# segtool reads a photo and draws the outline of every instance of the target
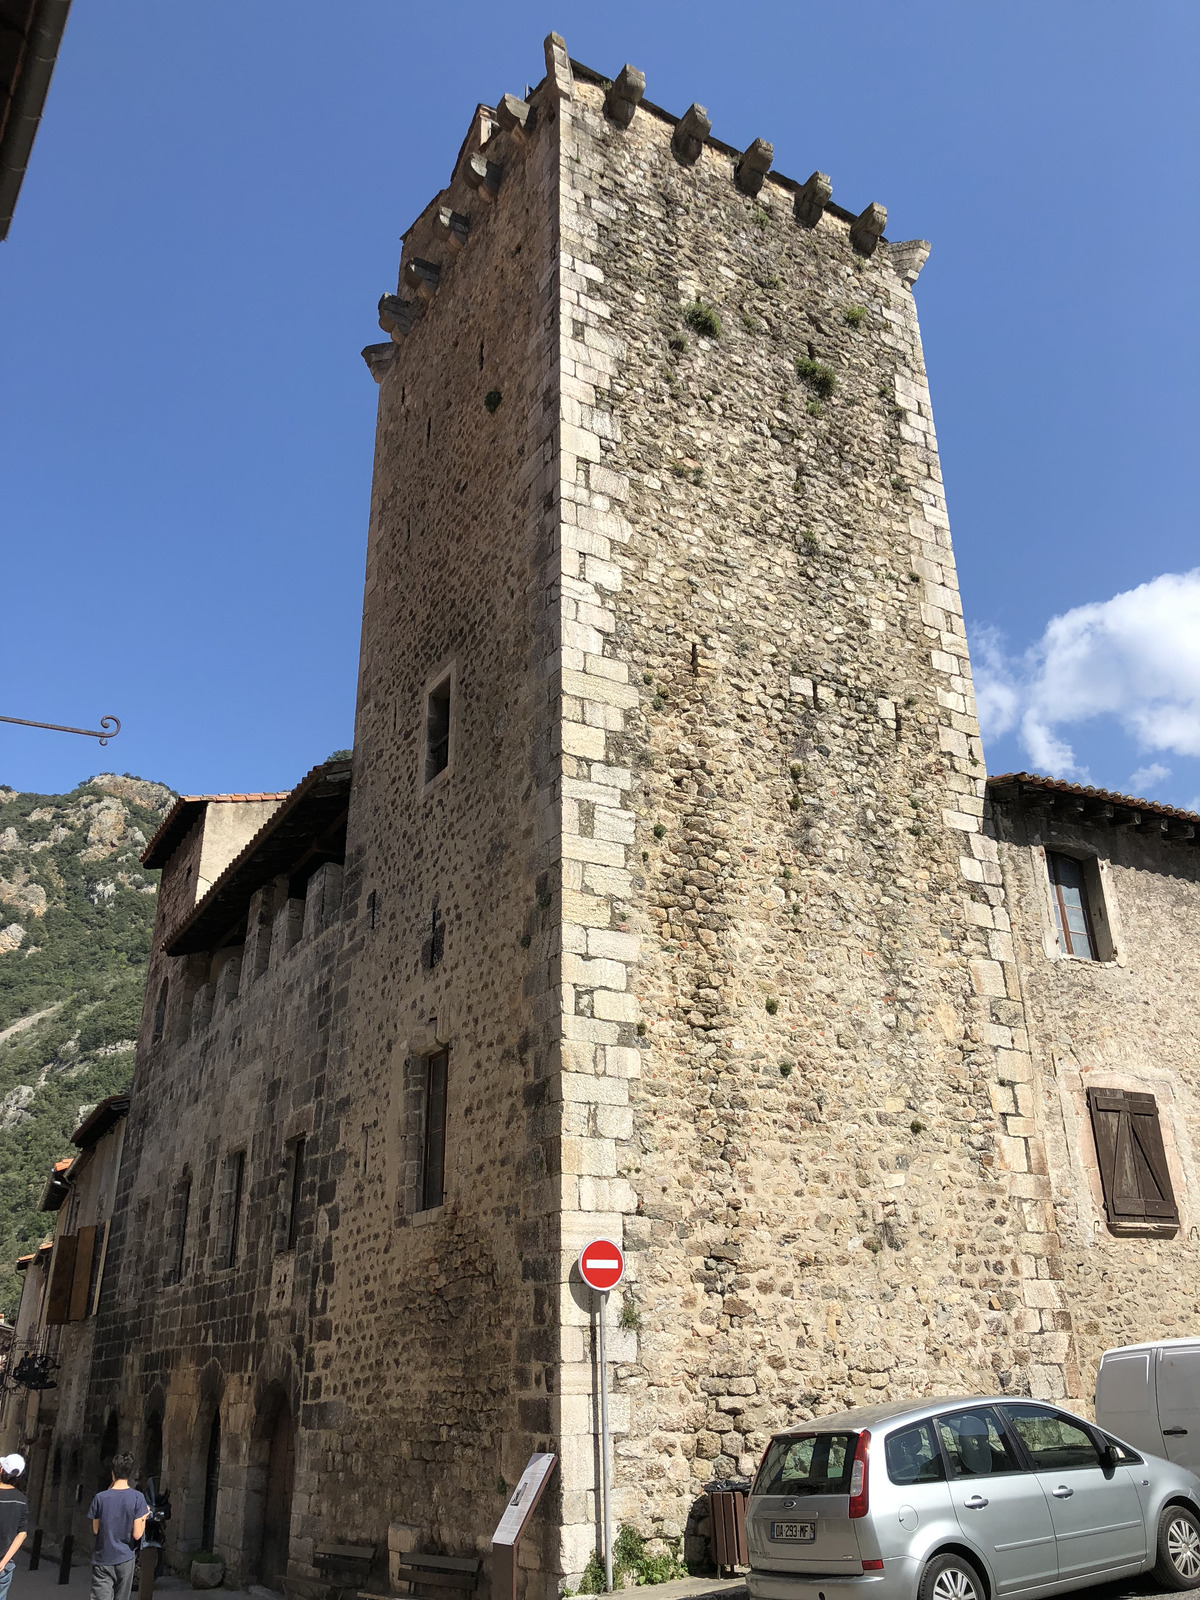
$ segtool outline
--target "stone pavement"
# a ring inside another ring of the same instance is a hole
[[[38,1571],[33,1573],[27,1571],[27,1559],[19,1556],[8,1600],[84,1600],[90,1585],[90,1566],[76,1566],[72,1568],[69,1584],[59,1587],[57,1561],[44,1559]],[[655,1586],[647,1591],[647,1600],[744,1600],[746,1589],[744,1576],[730,1579],[690,1578]],[[1126,1584],[1108,1584],[1074,1592],[1083,1600],[1178,1600],[1178,1596],[1158,1592],[1150,1579],[1142,1579]],[[155,1595],[176,1596],[181,1589],[190,1588],[181,1578],[168,1577],[155,1584]],[[252,1595],[244,1591],[224,1588],[211,1592],[213,1600],[259,1600],[263,1590]]]

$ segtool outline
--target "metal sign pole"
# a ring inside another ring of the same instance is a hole
[[[601,1450],[601,1466],[605,1587],[607,1593],[613,1592],[613,1556],[611,1526],[610,1480],[610,1437],[608,1407],[608,1385],[605,1332],[608,1291],[597,1291],[599,1310],[598,1351],[600,1392]]]

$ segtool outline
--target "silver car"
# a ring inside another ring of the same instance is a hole
[[[985,1600],[1050,1594],[1149,1571],[1163,1590],[1200,1588],[1200,1478],[1185,1468],[1143,1453],[1055,1405],[1004,1397],[897,1402],[819,1418],[773,1436],[751,1489],[746,1521],[750,1600]]]

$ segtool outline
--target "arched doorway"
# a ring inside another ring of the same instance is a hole
[[[294,1473],[294,1432],[290,1408],[282,1397],[276,1408],[267,1443],[266,1476],[264,1491],[261,1549],[258,1567],[261,1584],[274,1590],[283,1591],[289,1556],[291,1508]]]
[[[204,1552],[214,1551],[216,1541],[217,1504],[219,1484],[221,1440],[220,1413],[217,1408],[213,1413],[209,1431],[205,1460],[204,1492],[201,1535]]]

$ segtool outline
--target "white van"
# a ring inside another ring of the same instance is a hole
[[[1162,1456],[1194,1472],[1200,1472],[1200,1338],[1183,1338],[1118,1348],[1104,1352],[1096,1379],[1095,1412],[1098,1425],[1147,1453]]]

